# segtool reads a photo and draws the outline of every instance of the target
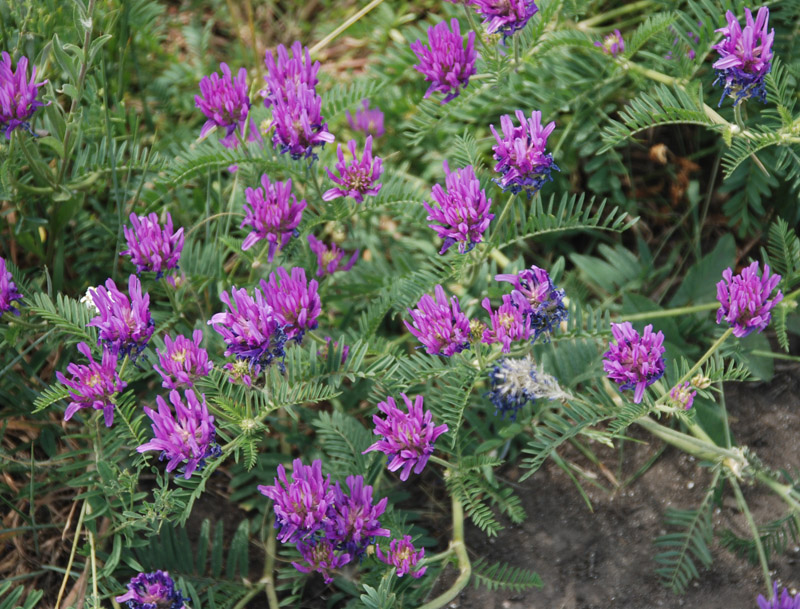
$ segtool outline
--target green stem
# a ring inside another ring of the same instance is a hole
[[[442,466],[450,470],[454,470],[456,469],[452,464],[445,460],[435,455],[430,455],[429,460]]]
[[[739,509],[741,510],[745,517],[751,530],[768,591],[768,598],[772,593],[772,583],[766,556],[757,526],[742,493],[738,482],[734,476],[729,476],[728,478],[734,491]]]
[[[520,62],[520,45],[519,36],[514,36],[514,44],[513,42],[514,50],[515,68],[519,70]]]
[[[503,221],[508,213],[517,194],[512,194],[507,200],[505,205],[499,217],[497,218],[492,236],[491,242],[493,242],[495,238],[498,234]]]
[[[68,561],[60,589],[56,600],[55,609],[59,609],[71,571],[74,558],[76,553],[77,547],[87,508],[88,501],[84,500],[79,516]]]
[[[707,351],[695,364],[691,369],[680,378],[676,385],[679,385],[690,379],[700,368],[705,361],[711,357],[727,339],[733,332],[733,328],[728,328],[711,346]],[[667,393],[658,401],[660,402],[667,397]]]
[[[622,15],[633,12],[639,13],[644,9],[649,7],[653,4],[653,0],[640,0],[637,2],[627,4],[620,7],[600,14],[577,23],[578,29],[585,30],[593,27],[598,24],[612,20]]]
[[[633,62],[625,60],[621,60],[620,64],[624,69],[636,72],[654,81],[673,86],[677,86],[682,88],[680,80],[662,73],[639,65]]]
[[[738,452],[731,449],[721,448],[712,442],[686,434],[660,424],[647,416],[637,419],[635,423],[657,437],[689,454],[702,459],[717,462],[721,462],[728,459],[738,462],[742,462],[742,455]]]
[[[312,56],[315,55],[332,41],[340,34],[358,21],[364,16],[383,2],[383,0],[372,0],[372,1],[345,21],[311,48],[309,51]]]
[[[274,567],[276,555],[276,530],[274,526],[270,526],[270,532],[267,539],[266,548],[266,559],[265,563],[264,574],[266,593],[270,609],[279,609],[279,601],[276,594],[274,578]],[[272,522],[274,525],[274,516]]]
[[[479,32],[478,26],[475,21],[473,14],[468,5],[469,4],[464,3],[464,8],[467,20],[469,24],[471,29],[474,31],[477,38],[482,46],[486,50],[487,54],[493,55],[492,49],[489,48],[484,39],[480,30]]]
[[[764,472],[757,472],[755,476],[757,480],[765,485],[774,493],[783,499],[795,512],[800,513],[800,503],[792,495],[792,487],[777,481]]]
[[[780,353],[776,353],[767,351],[759,350],[752,350],[750,353],[757,356],[785,360],[789,361],[800,362],[800,356],[796,356]]]
[[[265,584],[260,584],[255,586],[254,586],[234,605],[233,609],[244,609],[252,599],[256,596],[265,588]]]
[[[638,321],[677,316],[712,310],[720,307],[718,302],[695,305],[655,311],[642,312],[624,316],[624,321]]]

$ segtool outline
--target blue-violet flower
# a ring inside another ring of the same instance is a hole
[[[195,104],[208,119],[201,129],[200,137],[204,139],[215,126],[226,131],[220,142],[227,147],[235,147],[237,142],[236,129],[244,136],[246,128],[247,118],[251,104],[248,91],[247,72],[246,68],[241,68],[234,79],[229,66],[224,62],[220,64],[222,76],[215,72],[209,76],[203,77],[199,84],[201,95],[195,95]]]
[[[267,239],[269,245],[267,261],[272,262],[277,249],[283,249],[291,239],[302,218],[302,214],[307,205],[305,200],[297,202],[296,197],[292,192],[292,183],[291,178],[285,182],[278,181],[272,182],[265,173],[261,177],[261,187],[246,188],[245,195],[246,201],[244,205],[245,216],[239,228],[249,226],[253,229],[244,240],[241,250],[246,251],[259,241]]]
[[[17,288],[16,284],[14,283],[12,273],[7,268],[5,259],[0,256],[0,315],[9,311],[16,315],[20,314],[19,310],[15,307],[13,303],[22,299],[22,297]]]
[[[191,340],[182,335],[178,335],[174,341],[168,336],[164,337],[165,348],[163,353],[157,348],[156,352],[160,364],[154,364],[153,368],[160,374],[163,380],[162,387],[170,389],[191,388],[197,379],[209,375],[213,365],[209,359],[207,351],[200,346],[203,336],[202,330],[197,329],[193,331]]]
[[[453,18],[449,25],[444,21],[428,29],[428,47],[418,40],[409,46],[420,62],[413,67],[425,76],[425,80],[431,83],[424,96],[426,100],[435,90],[445,94],[442,104],[447,103],[459,95],[461,88],[467,86],[470,78],[476,71],[475,65],[477,54],[474,46],[475,32],[469,31],[466,47],[464,47],[458,19]]]
[[[369,135],[379,138],[385,133],[384,124],[384,113],[378,108],[369,108],[370,103],[368,99],[362,100],[362,108],[357,110],[353,116],[346,110],[346,117],[351,128]]]
[[[483,17],[483,23],[486,27],[488,34],[500,33],[506,38],[524,27],[539,9],[533,0],[472,0],[472,4],[479,15]]]
[[[544,336],[545,340],[560,323],[568,318],[568,312],[563,302],[565,294],[554,284],[546,270],[533,265],[530,269],[526,269],[517,274],[499,274],[495,276],[495,280],[508,282],[513,285],[512,295],[516,291],[524,298],[513,301],[522,305],[523,313],[530,317],[531,325],[536,337]]]
[[[754,261],[739,274],[733,276],[731,267],[723,271],[723,280],[717,283],[717,299],[721,305],[717,312],[716,320],[718,325],[724,320],[732,327],[734,336],[742,338],[754,331],[762,332],[771,321],[771,310],[784,298],[780,289],[771,300],[771,294],[781,280],[781,276],[774,274],[770,276],[770,267],[765,263],[762,278],[758,274],[758,262]]]
[[[158,570],[150,573],[141,573],[131,579],[127,585],[128,591],[123,595],[117,596],[115,600],[119,603],[127,602],[129,609],[185,609],[184,600],[181,590],[175,588],[175,584],[167,571]]]
[[[558,382],[554,377],[539,370],[532,356],[528,353],[525,357],[516,359],[506,358],[499,360],[490,374],[491,391],[486,394],[495,407],[495,414],[503,418],[509,413],[511,421],[516,420],[517,413],[528,402],[532,403],[538,398],[557,399],[561,400],[572,399],[572,395],[562,390]]]
[[[36,66],[32,66],[31,76],[28,80],[28,59],[24,55],[18,60],[15,73],[12,67],[11,56],[5,51],[0,57],[0,129],[5,131],[6,138],[10,139],[12,131],[18,127],[30,130],[28,121],[37,108],[47,105],[37,100],[38,88],[46,84],[47,80],[36,84]]]
[[[594,41],[594,46],[602,48],[604,53],[613,57],[616,57],[625,50],[624,40],[619,30],[615,29],[612,33],[605,36],[602,42],[598,41]]]
[[[281,323],[287,325],[285,331],[287,339],[293,339],[299,344],[302,340],[304,333],[317,327],[317,319],[321,312],[321,301],[317,291],[318,284],[316,280],[307,281],[304,268],[298,267],[291,268],[291,275],[281,266],[276,271],[270,274],[268,282],[262,279],[260,285],[265,297],[266,303],[270,306]]]
[[[308,158],[315,160],[317,156],[312,149],[334,141],[335,137],[327,130],[328,126],[321,114],[321,98],[314,89],[306,87],[303,83],[288,83],[284,91],[284,96],[273,98],[273,118],[269,128],[275,130],[272,138],[274,147],[283,154],[288,153],[293,159]]]
[[[502,350],[505,354],[510,351],[511,343],[515,341],[528,340],[533,333],[531,325],[531,316],[525,313],[527,302],[519,292],[515,292],[510,295],[503,295],[501,305],[496,311],[492,310],[489,298],[483,298],[482,307],[490,313],[491,327],[484,330],[482,342],[486,344],[493,344],[498,343],[502,345]]]
[[[800,609],[800,594],[796,595],[793,598],[788,589],[784,588],[780,596],[778,594],[778,583],[773,581],[773,595],[771,599],[767,599],[762,595],[758,596],[757,601],[759,609]]]
[[[331,180],[339,186],[326,190],[322,197],[325,202],[341,197],[353,197],[357,203],[362,203],[365,195],[375,196],[380,190],[383,185],[377,181],[383,173],[381,158],[372,156],[372,135],[366,138],[363,156],[359,160],[355,140],[349,140],[348,147],[352,158],[349,162],[345,162],[341,144],[337,146],[337,158],[336,169],[341,177],[336,177],[330,169],[326,167],[327,172]]]
[[[369,544],[373,543],[376,536],[388,537],[391,531],[382,527],[378,519],[384,512],[389,499],[385,497],[373,505],[372,486],[364,484],[362,475],[352,476],[345,478],[349,493],[345,493],[337,480],[334,489],[334,502],[326,527],[326,537],[337,544],[337,548],[345,550],[351,557],[360,558],[365,554]]]
[[[462,311],[457,297],[453,296],[448,304],[447,298],[441,285],[436,285],[435,290],[435,299],[428,294],[423,295],[419,301],[416,309],[407,309],[413,323],[403,320],[407,328],[422,344],[426,349],[427,353],[449,357],[469,347],[470,331],[470,321]]]
[[[416,568],[418,562],[424,557],[425,551],[422,547],[418,552],[411,542],[411,536],[405,535],[402,540],[394,539],[390,542],[390,546],[387,555],[383,553],[378,545],[376,548],[376,553],[381,561],[397,568],[397,576],[401,577],[408,573],[415,578],[420,578],[425,572],[427,567]]]
[[[669,396],[671,404],[676,407],[684,408],[685,410],[689,410],[692,406],[697,392],[692,386],[689,381],[675,386],[670,390]]]
[[[318,267],[315,275],[321,277],[327,275],[331,275],[338,271],[346,271],[350,270],[357,260],[361,250],[356,250],[342,267],[338,266],[345,253],[333,242],[329,249],[322,241],[317,239],[313,234],[309,234],[307,238],[311,251],[316,254]]]
[[[285,98],[287,88],[300,84],[308,89],[315,90],[318,80],[317,76],[320,66],[320,61],[311,62],[309,50],[296,40],[291,47],[292,57],[282,43],[277,46],[277,61],[271,52],[267,51],[265,55],[265,64],[267,68],[267,75],[265,76],[266,86],[262,93],[267,107],[272,106],[277,98]]]
[[[341,551],[327,538],[313,538],[308,541],[297,542],[297,548],[306,563],[294,562],[290,563],[299,571],[305,573],[318,572],[323,576],[325,585],[333,582],[333,578],[328,571],[339,568],[351,561],[352,557],[349,553]]]
[[[603,367],[609,379],[619,384],[620,391],[634,388],[634,403],[640,403],[646,387],[658,380],[664,373],[665,367],[663,342],[664,338],[663,332],[652,333],[653,324],[646,325],[641,337],[629,322],[611,324],[613,339],[604,355]]]
[[[137,274],[146,271],[156,272],[158,278],[162,277],[164,272],[177,267],[184,245],[184,231],[183,226],[174,232],[171,215],[167,212],[167,220],[163,228],[159,223],[156,213],[152,213],[147,216],[140,216],[130,213],[130,221],[133,227],[123,226],[123,232],[129,248],[119,254],[131,256],[131,261],[137,268]]]
[[[130,298],[121,293],[112,279],[108,278],[104,286],[98,286],[93,290],[92,299],[99,314],[87,324],[99,329],[98,343],[105,343],[113,354],[129,355],[133,361],[145,347],[154,330],[154,324],[149,311],[149,294],[142,294],[141,283],[136,275],[130,275],[128,283]]]

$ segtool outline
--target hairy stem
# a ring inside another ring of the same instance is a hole
[[[772,583],[766,556],[757,526],[741,491],[741,489],[735,476],[729,476],[728,478],[734,491],[739,509],[741,510],[745,517],[751,530],[766,584],[768,598],[772,593]]]
[[[713,303],[707,303],[696,305],[653,311],[632,314],[623,316],[625,321],[634,321],[649,320],[655,318],[661,318],[677,316],[712,310],[720,306],[718,301]]]

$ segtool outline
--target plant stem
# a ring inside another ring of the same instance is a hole
[[[707,351],[695,364],[691,369],[680,378],[676,385],[680,385],[692,377],[707,359],[709,359],[733,332],[733,328],[728,328],[711,346]],[[664,399],[667,394],[661,397]]]
[[[768,596],[772,594],[772,583],[769,571],[769,567],[766,556],[757,526],[742,493],[738,482],[734,476],[728,476],[729,481],[734,491],[739,509],[741,510],[745,517],[751,530],[768,591]]]
[[[276,529],[271,525],[265,548],[266,558],[264,571],[265,581],[266,593],[270,609],[279,609],[279,601],[276,594],[274,578],[274,566],[276,554]],[[274,516],[271,523],[274,525]]]
[[[372,0],[372,1],[341,24],[335,29],[312,47],[309,51],[311,55],[315,55],[332,41],[340,34],[358,21],[365,15],[382,3],[384,0]]]
[[[647,320],[655,318],[664,318],[712,310],[719,307],[719,302],[714,302],[662,310],[658,311],[651,311],[626,315],[624,318],[625,321],[634,321]]]
[[[435,455],[430,455],[429,460],[442,466],[450,470],[454,470],[456,469],[452,464],[445,460]]]
[[[576,24],[579,29],[584,30],[589,29],[600,23],[606,22],[628,13],[635,12],[639,12],[653,4],[652,0],[639,0],[639,1],[624,5],[618,8],[600,14],[582,21]]]
[[[718,462],[728,459],[741,463],[743,456],[738,452],[731,449],[722,448],[711,442],[683,433],[660,424],[655,421],[648,416],[644,416],[634,422],[657,437],[689,454],[702,459]]]
[[[491,49],[489,48],[482,35],[482,31],[479,31],[478,26],[475,21],[473,14],[469,8],[468,4],[463,4],[466,16],[466,17],[471,29],[474,31],[477,38],[482,46],[486,50],[487,54],[493,54]]]
[[[88,501],[84,499],[83,503],[76,526],[73,542],[63,580],[56,600],[55,609],[59,609],[63,597],[76,552],[81,530],[86,512]]]
[[[497,218],[491,240],[493,242],[495,237],[499,233],[502,223],[509,211],[515,198],[516,198],[516,194],[512,194],[507,200],[505,205],[502,210],[500,216]]]
[[[770,352],[761,350],[752,350],[750,353],[757,356],[785,360],[789,361],[800,362],[800,356],[795,356],[787,354]]]

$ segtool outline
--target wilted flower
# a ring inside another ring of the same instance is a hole
[[[491,391],[486,394],[495,407],[495,414],[505,418],[506,413],[510,415],[510,419],[514,421],[519,410],[528,402],[534,402],[536,398],[559,399],[568,399],[572,398],[571,394],[562,390],[558,382],[554,377],[539,370],[532,356],[528,354],[523,358],[514,359],[510,358],[504,358],[498,361],[490,375]]]
[[[554,285],[547,271],[532,264],[531,269],[526,269],[517,274],[499,274],[495,276],[495,281],[504,281],[512,284],[515,292],[520,293],[524,300],[517,299],[513,302],[520,304],[525,315],[530,318],[532,328],[536,337],[542,335],[546,338],[561,321],[567,319],[568,313],[563,301],[565,292]]]
[[[311,62],[308,48],[301,45],[300,41],[295,41],[291,46],[292,57],[282,43],[277,46],[277,61],[271,52],[267,51],[265,55],[265,64],[267,68],[267,73],[265,77],[266,87],[263,93],[266,107],[273,105],[276,99],[285,97],[287,88],[300,84],[306,88],[314,90],[318,82],[317,74],[320,67],[319,61]]]
[[[406,574],[411,574],[412,577],[417,578],[421,577],[425,572],[427,567],[416,568],[417,563],[424,557],[425,550],[422,547],[418,552],[411,542],[411,536],[405,535],[402,540],[394,539],[392,540],[387,554],[383,554],[379,546],[376,547],[376,552],[380,560],[397,568],[397,576],[401,577]]]
[[[382,527],[378,519],[384,512],[389,499],[385,497],[373,505],[372,495],[373,489],[371,485],[365,485],[363,477],[350,475],[345,479],[350,494],[345,493],[338,482],[333,486],[334,497],[333,506],[326,524],[326,538],[337,544],[337,548],[345,550],[351,557],[361,558],[376,536],[389,536],[390,531]]]
[[[449,357],[469,347],[470,329],[470,321],[462,311],[457,297],[453,296],[448,304],[447,298],[441,285],[436,285],[435,290],[435,299],[426,293],[421,297],[416,309],[407,309],[413,323],[403,320],[407,328],[423,345],[429,354],[442,355]]]
[[[28,80],[28,59],[24,55],[18,60],[16,72],[12,69],[11,58],[7,52],[2,52],[0,63],[0,128],[5,131],[6,138],[10,139],[12,131],[18,127],[30,130],[28,120],[37,108],[47,105],[37,100],[38,88],[46,84],[47,80],[40,83],[35,83],[36,75],[36,66],[32,66],[31,76]]]
[[[226,147],[232,147],[236,145],[237,138],[235,133],[237,128],[243,136],[251,103],[248,92],[247,73],[246,68],[241,68],[234,79],[229,66],[224,62],[220,64],[222,76],[215,72],[209,76],[203,77],[199,84],[202,95],[195,96],[195,104],[204,113],[208,120],[203,126],[200,134],[201,138],[206,137],[213,128],[217,127],[225,130],[225,135],[220,140]]]
[[[284,466],[280,463],[277,468],[277,476],[274,480],[274,486],[259,485],[257,490],[274,502],[273,508],[275,513],[275,528],[279,529],[277,539],[285,543],[292,543],[310,539],[318,532],[323,530],[327,523],[329,509],[335,499],[329,476],[323,479],[321,459],[314,460],[310,466],[303,465],[301,459],[294,459],[291,483],[287,478]]]
[[[120,377],[116,370],[118,360],[116,355],[104,347],[101,362],[97,362],[93,359],[91,351],[86,343],[80,342],[77,346],[79,352],[89,360],[88,366],[71,363],[67,366],[67,372],[73,377],[69,380],[60,371],[55,373],[57,380],[68,388],[71,401],[65,412],[64,420],[68,421],[79,409],[90,408],[103,411],[106,426],[109,427],[113,424],[116,393],[124,390],[127,385]]]
[[[175,584],[167,571],[158,570],[150,573],[141,573],[131,579],[127,585],[128,593],[115,597],[118,603],[127,602],[129,609],[185,609],[184,599],[181,590],[175,588]]]
[[[150,451],[162,451],[160,459],[169,459],[166,469],[170,473],[183,463],[183,477],[188,480],[193,472],[204,467],[206,459],[219,456],[221,452],[220,447],[215,442],[214,416],[208,414],[205,395],[201,395],[202,403],[192,389],[184,391],[186,403],[182,400],[179,392],[175,390],[170,391],[169,398],[176,411],[174,415],[165,400],[160,396],[156,397],[158,412],[144,406],[144,411],[151,420],[154,439],[136,448],[139,453]]]
[[[498,144],[493,146],[494,158],[498,161],[494,169],[503,176],[495,182],[505,191],[509,190],[515,194],[524,190],[530,197],[538,191],[546,180],[552,180],[551,171],[558,168],[553,161],[551,154],[545,152],[546,140],[556,127],[553,120],[542,129],[540,111],[533,111],[530,119],[526,119],[522,111],[518,110],[514,112],[520,124],[518,128],[514,126],[510,115],[501,116],[502,139],[492,124],[490,128]]]
[[[253,378],[257,378],[261,371],[261,366],[258,364],[254,364],[250,361],[245,359],[243,360],[237,360],[225,364],[222,368],[229,373],[228,380],[233,383],[240,382],[248,387],[252,386]]]
[[[362,453],[378,450],[386,454],[389,460],[388,469],[393,472],[402,468],[400,479],[406,482],[412,470],[418,475],[424,469],[433,451],[435,440],[449,429],[446,423],[435,427],[431,411],[423,411],[423,396],[417,395],[413,403],[406,395],[401,393],[408,412],[404,412],[398,408],[393,397],[389,396],[386,401],[378,403],[378,409],[387,416],[382,420],[378,414],[373,416],[374,434],[382,437]]]
[[[297,548],[306,564],[294,562],[290,563],[299,571],[305,573],[318,572],[323,576],[325,585],[334,582],[329,570],[337,569],[350,562],[352,557],[349,553],[338,550],[332,542],[326,538],[313,538],[308,541],[297,542]]]
[[[661,331],[654,334],[652,324],[646,325],[641,337],[629,322],[610,324],[614,341],[610,342],[608,351],[604,353],[603,365],[609,379],[619,384],[620,391],[635,388],[634,402],[638,404],[642,400],[645,388],[655,382],[664,374],[665,364],[662,354],[666,351],[663,346],[664,336]]]
[[[625,50],[624,40],[619,30],[615,28],[614,32],[605,36],[602,42],[598,41],[594,41],[594,46],[602,48],[605,53],[613,57],[617,56]]]
[[[435,184],[432,190],[433,206],[423,200],[423,205],[428,212],[428,220],[437,222],[442,225],[428,224],[444,242],[439,253],[442,254],[457,241],[459,253],[466,253],[482,240],[482,237],[495,215],[488,213],[492,203],[492,199],[487,199],[485,190],[483,190],[472,166],[451,172],[448,163],[444,161],[446,193],[440,184]]]
[[[337,147],[337,158],[336,169],[341,177],[337,177],[326,167],[327,172],[331,180],[339,186],[328,190],[321,196],[324,201],[328,201],[341,197],[353,197],[357,203],[362,203],[365,195],[375,196],[380,190],[383,185],[377,181],[383,173],[382,160],[378,157],[373,158],[371,149],[372,143],[372,135],[366,138],[364,153],[360,160],[356,151],[356,140],[350,140],[348,146],[352,159],[346,163],[340,143]]]
[[[153,368],[163,377],[162,387],[171,389],[175,389],[192,387],[198,378],[208,376],[213,366],[209,360],[207,351],[200,346],[203,336],[202,330],[194,330],[191,340],[182,335],[178,335],[174,341],[168,336],[164,337],[165,348],[163,353],[157,349],[156,353],[161,367],[154,364]]]
[[[16,284],[14,283],[12,273],[7,270],[6,262],[4,258],[0,257],[0,315],[8,311],[12,312],[16,315],[20,314],[18,309],[14,306],[13,301],[20,301],[22,297],[17,288]]]
[[[378,108],[369,108],[370,101],[365,98],[362,102],[362,108],[356,111],[352,116],[349,111],[346,111],[346,117],[351,128],[369,135],[379,138],[385,133],[384,124],[384,113]]]
[[[167,221],[163,228],[159,223],[156,213],[152,213],[147,216],[141,216],[131,213],[130,218],[133,228],[123,227],[123,232],[129,248],[119,254],[131,257],[132,263],[136,265],[138,274],[144,271],[156,272],[158,279],[163,275],[165,271],[177,267],[184,244],[184,231],[183,226],[173,233],[173,225],[171,215],[167,212]]]
[[[285,330],[287,339],[292,339],[300,343],[306,330],[314,330],[317,326],[317,319],[321,312],[321,301],[317,292],[318,284],[316,280],[307,281],[304,268],[298,267],[291,268],[291,276],[283,267],[279,267],[275,273],[271,273],[268,282],[262,279],[260,285],[265,297],[266,302],[272,309],[278,320],[283,324],[288,324]]]
[[[779,598],[778,595],[778,583],[773,581],[773,598],[767,599],[762,595],[758,596],[757,601],[759,609],[800,609],[800,594],[792,597],[788,589],[784,588]]]
[[[692,407],[697,391],[691,388],[693,386],[687,381],[682,384],[674,386],[669,393],[671,403],[676,407],[680,407],[688,410]]]
[[[360,252],[357,248],[344,265],[340,269],[339,264],[345,253],[345,252],[332,242],[330,248],[325,245],[322,241],[317,239],[313,234],[309,234],[307,238],[310,248],[317,257],[318,268],[316,274],[318,276],[331,275],[338,271],[346,271],[350,270],[357,260]]]
[[[525,307],[527,303],[519,292],[515,292],[510,295],[503,295],[501,305],[496,311],[492,311],[489,298],[483,298],[482,307],[489,312],[491,321],[491,328],[487,328],[484,332],[482,342],[489,344],[501,343],[502,351],[506,353],[510,351],[511,343],[515,341],[527,340],[532,336],[531,317],[525,314]]]
[[[265,173],[261,177],[261,187],[246,188],[245,193],[246,201],[244,205],[245,216],[239,228],[249,226],[253,229],[245,239],[242,245],[243,252],[249,249],[264,238],[269,242],[268,261],[272,262],[276,249],[285,247],[292,237],[302,218],[302,214],[307,205],[305,200],[297,202],[296,197],[292,192],[292,183],[291,178],[285,182],[278,181],[272,182]]]
[[[317,155],[313,152],[314,148],[334,141],[335,137],[327,130],[328,126],[321,114],[321,98],[314,89],[308,88],[301,83],[288,83],[283,95],[273,98],[273,119],[269,128],[274,129],[273,146],[283,154],[288,153],[294,159],[307,158],[316,159]]]
[[[719,325],[724,320],[732,327],[734,336],[743,338],[755,330],[761,332],[767,327],[771,319],[771,310],[784,298],[780,289],[771,300],[771,294],[781,280],[781,275],[770,275],[770,267],[765,263],[762,278],[758,274],[758,262],[754,261],[739,274],[733,277],[731,267],[723,271],[723,280],[717,283],[717,299],[720,303],[716,320]]]
[[[442,104],[446,103],[458,96],[462,87],[466,87],[471,76],[475,74],[475,64],[477,56],[474,46],[475,32],[469,32],[465,49],[463,43],[458,20],[453,18],[449,28],[446,20],[428,29],[428,48],[419,39],[409,46],[420,62],[413,67],[425,76],[425,80],[431,83],[424,96],[427,99],[435,90],[445,94]]]
[[[486,27],[488,34],[499,33],[506,37],[523,28],[539,9],[533,0],[472,0],[471,3],[479,15],[483,17],[483,23]]]
[[[131,359],[135,359],[145,347],[155,328],[149,312],[149,294],[142,294],[140,280],[134,275],[129,275],[128,287],[130,299],[119,291],[112,279],[108,278],[104,286],[97,286],[93,292],[93,301],[98,310],[98,316],[92,319],[87,325],[97,327],[99,331],[99,342],[105,343],[113,354],[130,355]]]
[[[717,77],[714,83],[724,87],[723,94],[718,105],[720,106],[727,95],[734,97],[734,106],[744,100],[754,97],[766,103],[766,90],[764,79],[771,69],[772,53],[771,49],[774,38],[774,29],[768,32],[769,9],[761,6],[754,21],[750,9],[745,8],[746,27],[742,29],[735,15],[730,11],[726,12],[727,26],[716,30],[724,35],[724,39],[712,48],[718,51],[720,58],[712,65],[717,72]]]

